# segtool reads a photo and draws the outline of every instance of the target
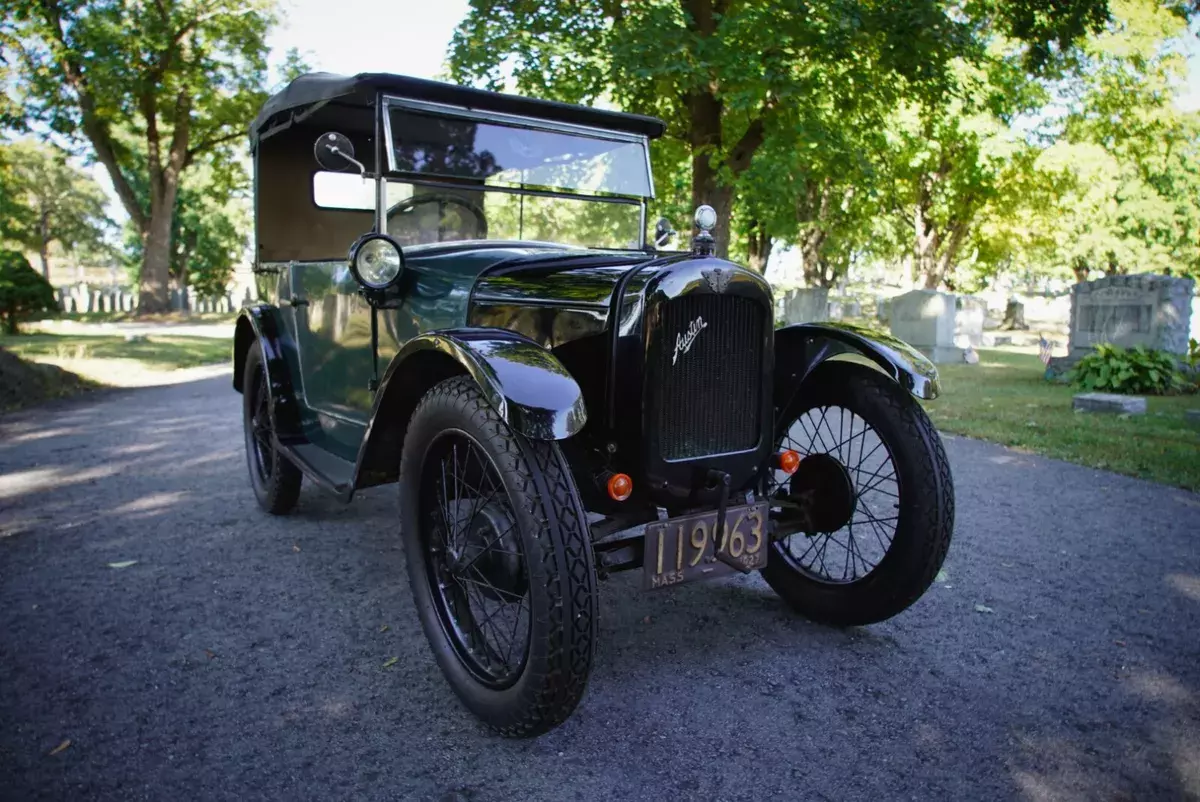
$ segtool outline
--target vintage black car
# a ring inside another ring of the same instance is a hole
[[[252,487],[263,510],[284,515],[296,505],[303,476],[348,502],[360,488],[399,483],[398,537],[402,539],[417,613],[445,677],[468,709],[505,736],[535,736],[567,719],[584,692],[596,645],[599,580],[620,571],[640,569],[646,589],[755,570],[797,613],[839,626],[875,622],[907,609],[929,586],[946,555],[954,522],[951,473],[939,437],[917,400],[937,396],[937,371],[919,352],[888,336],[830,323],[774,327],[772,288],[760,275],[712,255],[714,211],[702,205],[688,250],[662,251],[673,233],[662,219],[647,240],[647,200],[654,197],[647,145],[665,129],[658,119],[500,94],[389,74],[311,75],[300,77],[265,103],[251,130],[255,188],[255,269],[262,302],[244,309],[236,326],[234,387],[243,394],[245,441]]]

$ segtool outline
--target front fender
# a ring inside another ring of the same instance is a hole
[[[405,365],[420,354],[432,351],[452,358],[476,381],[488,401],[509,426],[530,439],[543,440],[565,439],[579,432],[587,421],[587,414],[582,392],[574,378],[551,352],[532,340],[507,330],[482,328],[434,331],[417,337],[407,343],[391,361],[380,386],[380,395],[384,395],[390,378],[405,375]]]
[[[254,342],[260,343],[267,375],[277,435],[286,442],[293,437],[299,437],[301,431],[299,410],[285,353],[285,332],[278,318],[278,309],[268,304],[259,304],[243,308],[240,312],[235,325],[233,386],[236,391],[244,392],[244,373],[247,355]]]
[[[936,398],[940,391],[937,369],[928,359],[913,347],[890,335],[855,325],[835,323],[805,323],[785,327],[775,331],[775,363],[776,367],[775,406],[780,413],[787,408],[799,387],[819,364],[839,354],[858,354],[872,361],[901,386],[917,398],[928,400]]]

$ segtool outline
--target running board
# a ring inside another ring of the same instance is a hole
[[[355,467],[354,463],[340,458],[317,446],[310,443],[276,444],[280,452],[309,478],[324,489],[333,493],[344,503],[348,503],[353,496]]]

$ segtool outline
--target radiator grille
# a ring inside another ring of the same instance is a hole
[[[661,459],[678,460],[753,449],[758,443],[760,433],[763,329],[766,315],[762,306],[748,297],[693,294],[667,301],[660,309],[659,326],[649,365],[653,372],[646,377],[651,413],[648,419],[657,423],[652,435],[657,441]]]

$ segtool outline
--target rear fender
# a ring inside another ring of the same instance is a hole
[[[260,344],[267,373],[277,436],[283,442],[302,437],[301,430],[299,408],[294,392],[289,369],[285,354],[285,337],[277,309],[267,303],[243,308],[240,312],[235,327],[233,359],[234,363],[233,386],[236,391],[244,392],[244,377],[247,354],[255,341]]]
[[[533,440],[561,440],[580,432],[588,418],[582,392],[574,378],[551,352],[524,336],[503,329],[475,328],[432,331],[411,340],[392,358],[378,388],[369,426],[359,453],[357,487],[361,488],[392,481],[397,477],[399,450],[410,418],[422,396],[438,382],[456,375],[470,375],[499,416],[514,430]]]
[[[775,408],[777,417],[789,409],[802,385],[819,365],[834,357],[846,354],[856,354],[869,360],[911,394],[922,400],[931,400],[938,396],[940,390],[937,368],[919,351],[893,336],[850,324],[826,323],[805,323],[785,327],[775,331]]]

